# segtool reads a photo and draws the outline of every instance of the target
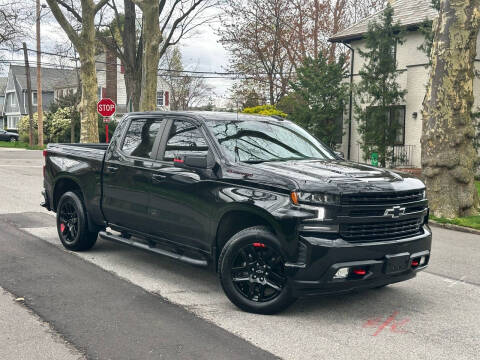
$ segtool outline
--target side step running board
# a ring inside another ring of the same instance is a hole
[[[115,235],[109,232],[104,231],[100,231],[99,234],[100,238],[111,241],[123,244],[158,254],[162,255],[193,265],[206,267],[209,263],[205,260],[197,259],[166,250],[150,246],[146,244],[130,239],[120,236]]]

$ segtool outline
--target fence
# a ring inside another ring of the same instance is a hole
[[[386,162],[386,166],[389,168],[399,168],[397,167],[406,168],[414,168],[413,159],[413,155],[415,151],[415,145],[397,145],[393,147],[393,155],[391,160]],[[363,157],[363,153],[360,144],[358,144],[357,155],[357,161],[361,163],[366,163],[370,164],[370,154],[366,161]]]

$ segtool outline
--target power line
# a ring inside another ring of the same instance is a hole
[[[214,75],[220,77],[209,77],[220,79],[224,76],[229,80],[228,76],[233,77],[230,79],[237,79],[233,76],[237,77],[240,76],[249,77],[250,80],[255,78],[245,73],[228,71],[230,72],[218,71],[208,71],[186,70],[178,70],[162,68],[158,68],[157,70],[162,72],[171,73],[201,74],[206,75]],[[42,51],[42,54],[60,57],[68,59],[72,61],[79,61],[79,58],[61,54],[53,53]],[[115,63],[98,60],[96,58],[95,63],[109,65],[122,66],[122,64]],[[10,49],[0,48],[0,51],[12,51],[16,52],[21,50],[19,49]],[[256,76],[265,76],[270,74],[264,73],[257,73]],[[27,49],[28,51],[36,53],[37,51],[34,49]],[[280,75],[280,73],[271,73],[275,76]],[[293,71],[292,74],[296,74]],[[181,77],[180,75],[176,77]]]
[[[171,74],[168,75],[160,73],[157,73],[157,76],[162,77],[186,78],[205,79],[214,79],[237,80],[254,80],[254,78],[249,76],[238,75],[234,76],[203,76]],[[42,67],[48,67],[57,69],[62,70],[62,69],[67,70],[78,71],[79,69],[78,67],[67,65],[63,65],[41,61]],[[17,60],[14,59],[10,60],[0,60],[0,63],[8,64],[13,65],[24,66],[22,60]],[[106,72],[109,70],[103,69],[96,69],[97,72]],[[216,74],[211,72],[205,72],[205,75],[212,74]]]

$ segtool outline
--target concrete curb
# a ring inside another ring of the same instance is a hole
[[[443,228],[456,231],[473,234],[478,235],[480,235],[480,230],[475,229],[461,226],[453,224],[447,224],[439,223],[435,221],[430,219],[429,221],[429,225],[436,227]]]

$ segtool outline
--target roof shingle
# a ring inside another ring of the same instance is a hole
[[[399,22],[401,26],[407,28],[415,26],[421,23],[426,19],[431,20],[437,16],[437,11],[431,7],[431,0],[398,0],[393,3],[394,14],[393,18],[395,22]],[[335,34],[328,40],[332,42],[347,42],[361,38],[368,32],[368,24],[372,21],[379,21],[381,17],[383,10],[382,10],[364,19],[350,27]]]
[[[76,87],[78,83],[77,73],[75,70],[51,68],[42,67],[42,91],[53,91],[57,88],[68,87]],[[25,72],[25,66],[11,65],[11,70],[22,88],[27,89],[27,84]],[[30,67],[30,74],[32,90],[36,90],[37,86],[36,77],[37,79],[37,71],[36,67]]]

